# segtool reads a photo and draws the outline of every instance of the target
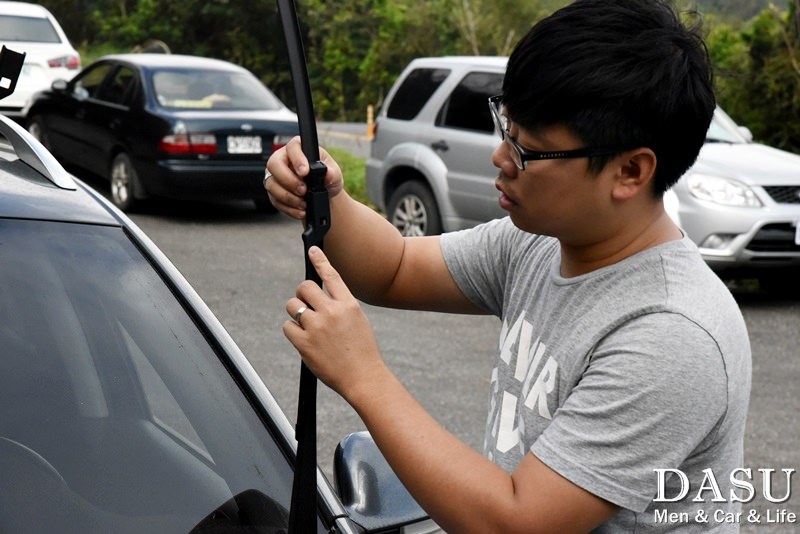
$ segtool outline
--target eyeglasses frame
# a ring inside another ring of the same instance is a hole
[[[568,159],[599,156],[618,154],[634,147],[619,146],[589,147],[569,150],[551,151],[536,151],[523,149],[509,131],[506,126],[508,118],[502,115],[500,108],[502,100],[502,95],[494,95],[487,100],[495,127],[501,138],[505,142],[513,149],[511,158],[519,170],[524,171],[526,167],[527,161],[533,161],[553,159]]]

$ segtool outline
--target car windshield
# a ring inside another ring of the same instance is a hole
[[[162,107],[174,109],[209,109],[248,110],[277,110],[282,106],[277,99],[262,83],[249,73],[211,70],[160,70],[153,73],[152,82],[156,98]]]
[[[717,108],[714,113],[709,129],[706,135],[706,142],[733,143],[748,143],[747,139],[743,137],[737,124],[725,113],[721,109]]]
[[[161,277],[121,228],[92,225],[0,219],[0,462],[0,531],[14,532],[220,532],[243,524],[260,526],[259,532],[283,532],[287,525],[293,469],[207,338]]]
[[[0,41],[6,41],[52,43],[60,43],[61,41],[58,34],[53,26],[47,18],[41,18],[6,15],[0,15]]]

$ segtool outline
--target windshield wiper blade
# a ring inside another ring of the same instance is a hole
[[[324,185],[324,179],[327,169],[321,161],[309,80],[296,9],[293,0],[276,0],[287,46],[290,67],[297,104],[297,112],[302,148],[310,166],[310,171],[305,180],[307,187],[306,200],[306,227],[303,235],[306,279],[315,281],[321,288],[322,282],[308,256],[308,251],[313,246],[323,247],[324,237],[330,226],[330,212],[328,192]],[[302,362],[300,379],[296,427],[297,451],[289,519],[289,534],[311,534],[317,530],[316,435],[316,401],[317,379],[306,365]]]

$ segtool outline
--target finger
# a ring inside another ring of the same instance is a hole
[[[313,311],[313,307],[300,298],[293,297],[287,301],[286,308],[285,308],[288,315],[296,322],[302,324],[302,321],[308,318]],[[300,312],[300,321],[296,320]]]
[[[285,146],[289,164],[299,177],[303,177],[307,175],[310,169],[309,163],[307,158],[303,151],[299,136],[296,136]]]
[[[308,165],[300,145],[299,137],[294,137],[289,143],[272,154],[267,162],[266,171],[272,175],[270,179],[266,181],[265,187],[269,188],[271,184],[276,184],[284,190],[289,191],[302,198],[306,191],[306,187],[303,178],[308,172]],[[276,199],[283,200],[279,195],[275,195]],[[302,165],[303,169],[298,169],[296,165]]]
[[[290,190],[285,185],[287,181],[292,181],[284,176],[282,178],[277,175],[272,175],[265,182],[265,188],[272,203],[281,208],[286,208],[282,211],[290,210],[305,212],[306,204],[302,196],[298,195]]]
[[[325,287],[332,298],[337,299],[351,298],[352,294],[340,275],[330,263],[322,250],[318,246],[314,246],[309,249],[308,254],[310,260],[316,271],[319,275]]]
[[[328,310],[331,299],[318,284],[312,281],[307,280],[300,283],[297,288],[296,293],[297,302],[294,309],[299,308],[301,303],[310,309],[318,312]]]
[[[283,332],[285,336],[302,355],[302,349],[305,345],[306,341],[308,335],[302,327],[293,320],[286,320],[283,325]]]
[[[326,187],[335,186],[341,187],[342,173],[338,164],[332,156],[324,149],[320,147],[320,155],[321,161],[326,165],[327,170],[324,181]]]

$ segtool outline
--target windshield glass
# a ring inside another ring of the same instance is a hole
[[[51,43],[60,43],[61,41],[55,29],[48,19],[44,18],[25,17],[6,15],[0,15],[0,41],[30,42]]]
[[[156,98],[162,107],[174,109],[212,109],[245,110],[277,110],[282,106],[275,96],[257,79],[248,73],[210,70],[160,70],[151,75]]]
[[[0,219],[0,450],[0,532],[190,532],[233,532],[229,527],[258,524],[258,532],[283,532],[287,525],[292,476],[291,466],[211,345],[165,283],[119,227]]]
[[[711,142],[736,143],[747,143],[748,141],[742,135],[737,124],[724,112],[721,109],[717,108],[714,113],[709,129],[706,136],[706,141]]]

